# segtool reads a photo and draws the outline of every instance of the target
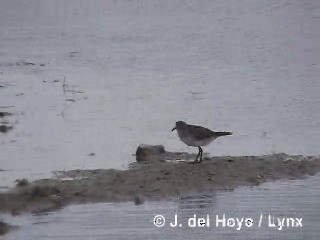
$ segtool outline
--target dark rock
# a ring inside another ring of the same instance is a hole
[[[155,162],[164,161],[165,153],[165,151],[164,146],[160,145],[146,145],[142,144],[137,148],[136,155],[136,161],[139,162]]]

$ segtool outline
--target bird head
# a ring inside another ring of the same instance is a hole
[[[186,123],[182,121],[177,121],[175,127],[171,130],[173,131],[180,127],[184,125],[186,125]]]

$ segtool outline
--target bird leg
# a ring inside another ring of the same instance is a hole
[[[201,147],[198,147],[199,151],[197,156],[194,162],[195,163],[200,163],[202,160],[202,153],[203,151]],[[198,158],[200,157],[200,159],[198,162]]]
[[[198,162],[199,164],[202,160],[202,157],[203,151],[201,147],[198,147],[199,149],[200,158]]]

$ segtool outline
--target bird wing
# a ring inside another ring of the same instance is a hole
[[[189,130],[191,134],[197,138],[203,139],[204,138],[208,138],[213,137],[211,136],[215,133],[209,129],[199,126],[193,125],[188,125],[190,126]]]

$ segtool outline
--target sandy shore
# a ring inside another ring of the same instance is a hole
[[[138,205],[146,200],[175,199],[193,193],[219,190],[231,190],[238,186],[247,185],[251,186],[278,179],[295,179],[309,175],[313,175],[320,171],[320,158],[309,156],[290,156],[286,154],[273,154],[275,155],[227,157],[206,157],[201,164],[191,164],[181,161],[177,161],[142,164],[136,164],[128,170],[98,169],[100,170],[76,170],[60,172],[56,172],[56,178],[39,180],[32,182],[22,181],[14,188],[7,192],[0,194],[0,211],[18,214],[25,211],[32,212],[38,212],[56,209],[71,203],[133,201]],[[196,156],[183,153],[166,153],[166,159],[192,159]]]

